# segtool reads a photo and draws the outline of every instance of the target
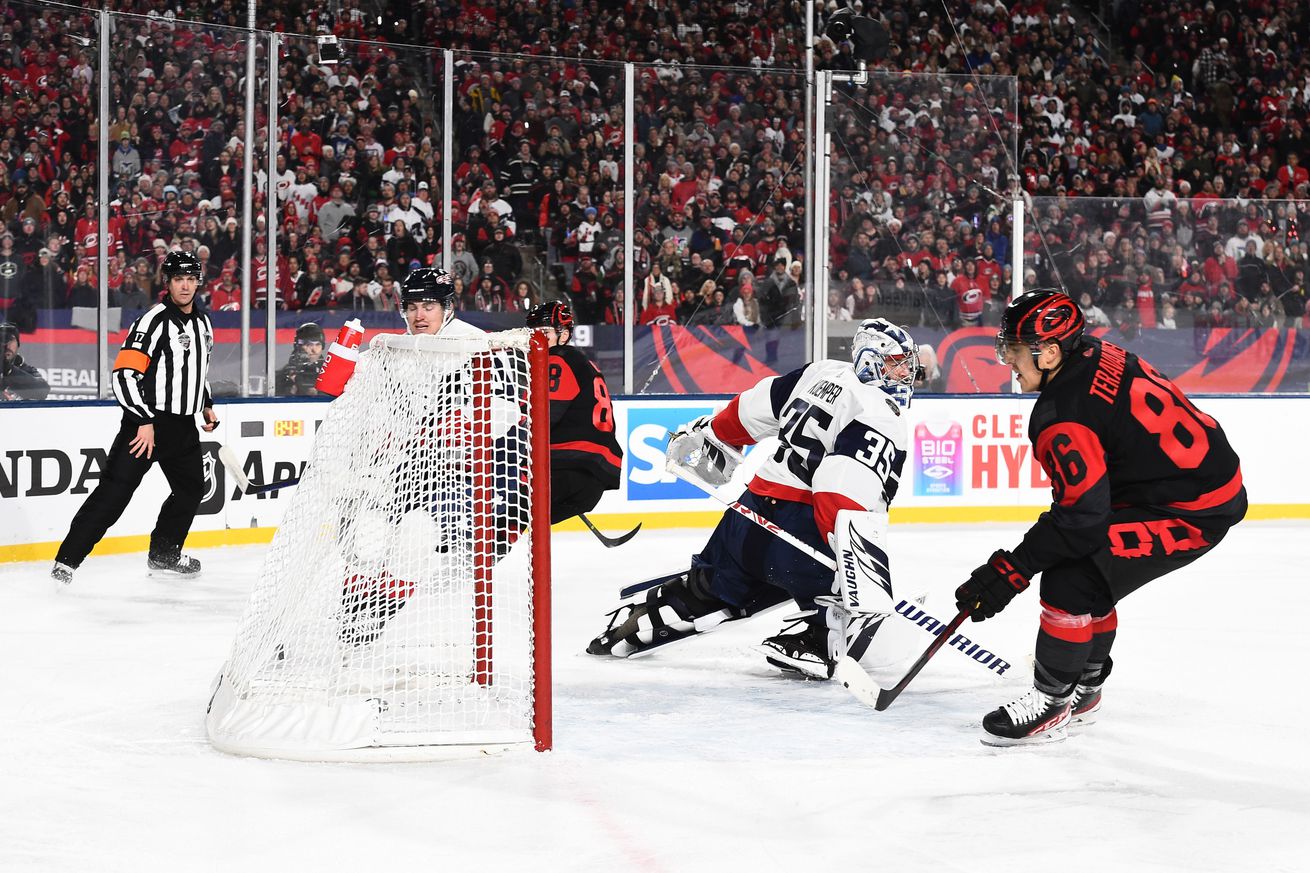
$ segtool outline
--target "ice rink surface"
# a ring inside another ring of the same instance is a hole
[[[1025,691],[1039,603],[1031,590],[994,620],[964,630],[1017,665],[1010,679],[997,679],[956,651],[943,650],[890,710],[876,714],[833,685],[782,679],[751,647],[782,625],[779,611],[636,661],[601,661],[582,654],[622,584],[682,565],[707,537],[703,532],[644,531],[628,545],[607,552],[586,532],[555,535],[555,751],[426,764],[307,764],[230,757],[210,748],[201,723],[210,683],[225,658],[264,547],[201,550],[205,576],[189,583],[148,579],[142,554],[91,558],[64,596],[51,592],[45,563],[0,565],[0,871],[595,871],[599,873],[806,870],[827,871],[1302,871],[1310,841],[1310,752],[1303,740],[1310,714],[1302,665],[1310,600],[1302,523],[1247,522],[1205,560],[1148,586],[1121,604],[1115,669],[1099,722],[1060,745],[996,751],[978,743],[981,715]],[[995,548],[1014,545],[1021,529],[1010,525],[893,526],[894,572],[928,580],[930,613],[949,618],[952,588]]]

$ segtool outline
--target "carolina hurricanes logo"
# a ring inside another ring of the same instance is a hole
[[[1053,301],[1039,311],[1036,321],[1037,336],[1041,339],[1058,339],[1071,335],[1082,327],[1083,317],[1074,303],[1069,299]]]
[[[965,291],[961,299],[963,303],[972,305],[977,303],[981,300],[982,292],[978,289],[974,288]]]

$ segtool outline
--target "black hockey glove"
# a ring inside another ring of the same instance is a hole
[[[957,609],[969,611],[973,621],[978,622],[994,616],[1006,607],[1015,595],[1029,587],[1030,579],[1014,565],[1011,554],[1004,550],[997,550],[984,565],[973,571],[969,580],[956,589]]]

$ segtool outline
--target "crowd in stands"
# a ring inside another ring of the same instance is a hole
[[[1305,167],[1306,119],[1310,117],[1310,57],[1306,52],[1310,9],[1294,0],[1192,4],[1154,0],[1125,0],[1095,6],[1112,10],[1118,61],[1104,51],[1093,28],[1060,3],[980,3],[953,25],[933,6],[893,16],[892,52],[908,70],[1014,75],[1018,78],[1018,180],[1028,206],[1023,287],[1063,286],[1082,301],[1089,320],[1132,337],[1143,327],[1299,327],[1308,323],[1310,252],[1300,234],[1310,216],[1310,175]],[[947,85],[942,96],[910,107],[906,87],[893,88],[880,103],[930,120],[923,136],[910,136],[921,173],[909,191],[886,193],[892,149],[874,147],[870,167],[851,166],[834,204],[836,279],[829,300],[830,317],[842,319],[890,309],[933,328],[994,323],[1013,278],[1007,205],[990,195],[977,166],[963,168],[937,145],[943,132],[976,130],[960,111],[969,81]],[[882,221],[845,220],[862,198]]]
[[[259,4],[259,26],[288,33],[279,60],[276,306],[291,310],[395,308],[398,284],[413,267],[442,260],[441,53],[431,47],[456,49],[451,256],[462,308],[520,313],[546,297],[568,299],[582,324],[621,323],[624,262],[631,258],[638,322],[796,326],[805,301],[803,4],[677,0],[658,4],[509,0],[424,4],[353,0],[327,6],[286,0]],[[884,10],[892,48],[866,86],[840,86],[834,102],[829,318],[882,314],[937,329],[990,323],[1010,291],[1016,248],[1026,252],[1025,285],[1064,285],[1123,330],[1186,323],[1300,325],[1305,316],[1307,248],[1299,237],[1310,177],[1299,163],[1310,90],[1306,5],[1293,0],[1193,4],[1145,0],[1115,2],[1113,54],[1084,11],[1049,0],[909,1]],[[207,267],[202,300],[214,311],[240,306],[245,47],[241,31],[188,22],[243,26],[246,5],[232,2],[170,10],[136,0],[122,0],[112,53],[110,251],[110,305],[142,306],[159,291],[158,264],[170,247],[194,250]],[[0,20],[0,297],[19,326],[37,309],[92,305],[97,301],[96,78],[93,17],[65,8],[9,2]],[[634,247],[623,246],[623,61],[637,61]],[[256,306],[264,306],[266,208],[257,196],[252,266]],[[816,48],[820,66],[852,70],[851,47],[822,38]],[[1011,239],[1010,197],[1017,187],[1031,206],[1023,243]],[[316,33],[344,39],[340,63],[319,62]],[[923,78],[876,74],[878,69],[938,74]],[[268,162],[256,154],[257,189]]]

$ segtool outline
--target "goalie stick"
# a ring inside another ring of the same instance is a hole
[[[240,491],[245,494],[258,494],[270,492],[298,484],[301,477],[296,476],[281,481],[263,484],[252,483],[245,474],[234,452],[227,445],[221,445],[218,451],[218,458],[235,480]]]
[[[837,571],[836,562],[797,538],[781,527],[737,501],[729,501],[721,496],[705,482],[690,473],[674,462],[668,462],[665,467],[675,475],[696,486],[715,499],[814,559],[831,570]],[[870,705],[870,700],[875,700],[880,690],[870,675],[844,651],[836,660],[832,679],[840,684],[861,702]],[[840,634],[844,650],[846,634],[844,628]]]
[[[582,522],[597,538],[605,547],[612,548],[625,543],[633,538],[641,530],[642,524],[641,522],[632,530],[618,537],[608,537],[595,527],[585,514],[579,512],[578,517]]]
[[[891,689],[881,689],[867,672],[853,659],[846,655],[837,660],[832,679],[840,683],[859,701],[880,711],[885,710],[921,670],[936,652],[953,638],[968,613],[960,613],[946,626],[906,675]],[[670,462],[665,467],[675,475],[694,485],[722,504],[735,511],[835,572],[838,568],[835,561],[738,501],[731,501],[721,496],[704,482]],[[638,583],[622,590],[620,595],[627,596],[663,582],[658,578],[653,584]]]

